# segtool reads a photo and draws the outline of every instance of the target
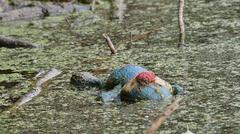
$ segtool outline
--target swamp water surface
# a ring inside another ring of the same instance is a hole
[[[104,104],[96,100],[97,89],[93,89],[81,91],[71,89],[69,85],[71,74],[78,71],[88,71],[103,79],[107,78],[108,74],[115,68],[127,64],[134,64],[143,66],[155,72],[161,77],[168,81],[182,84],[190,92],[182,101],[178,110],[174,112],[160,128],[159,133],[164,134],[179,134],[185,132],[188,124],[191,131],[198,134],[240,134],[240,43],[240,0],[234,0],[186,0],[185,16],[187,39],[187,47],[179,49],[176,47],[178,40],[177,11],[177,1],[171,0],[127,0],[128,9],[122,24],[108,20],[108,13],[104,4],[96,9],[95,14],[89,11],[79,13],[74,15],[51,17],[39,21],[6,23],[0,25],[0,34],[17,37],[44,46],[40,49],[14,49],[0,48],[0,109],[5,112],[0,113],[0,133],[143,133],[171,101],[159,102],[143,101],[132,104]],[[44,92],[29,102],[16,109],[6,112],[7,108],[24,95],[32,90],[34,85],[33,76],[41,70],[49,71],[52,67],[62,71],[61,75],[49,82]],[[108,33],[118,50],[117,55],[111,55],[102,36],[103,33]],[[130,34],[134,37],[155,29],[149,37],[132,41],[129,40]],[[71,26],[65,21],[65,16],[72,22]]]

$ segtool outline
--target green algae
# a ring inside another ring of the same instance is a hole
[[[17,72],[47,70],[54,67],[63,70],[63,74],[50,83],[46,92],[13,112],[0,113],[0,133],[143,133],[165,108],[169,101],[163,102],[142,101],[135,104],[113,104],[105,105],[95,99],[99,89],[81,91],[71,90],[69,83],[72,72],[89,71],[105,80],[113,69],[124,64],[134,64],[143,66],[155,72],[161,77],[172,83],[179,83],[186,87],[190,93],[185,98],[178,109],[161,127],[160,133],[185,133],[187,124],[192,132],[201,134],[210,133],[239,133],[239,104],[240,56],[239,35],[240,23],[239,14],[240,2],[236,0],[207,1],[203,0],[198,1],[188,0],[185,9],[186,30],[188,47],[180,49],[176,48],[178,39],[177,12],[177,1],[141,0],[135,1],[129,0],[127,14],[124,21],[120,24],[116,21],[105,20],[109,17],[108,5],[104,3],[94,13],[88,12],[66,16],[47,17],[43,20],[36,20],[29,22],[19,22],[0,24],[0,32],[4,35],[17,37],[43,46],[43,49],[12,49],[0,48],[0,70],[11,69]],[[0,85],[1,95],[5,94],[0,100],[0,108],[10,106],[22,96],[30,91],[33,86],[30,78],[18,73],[12,74],[0,74],[0,81],[17,82],[21,85],[7,88]],[[138,35],[152,28],[160,29],[157,32],[144,39],[132,42],[128,40],[121,44],[122,41],[127,39],[130,35]],[[108,33],[118,50],[116,56],[111,54],[102,36],[103,33]],[[66,17],[71,22],[81,23],[81,19],[85,20],[83,24],[69,26],[65,19]],[[93,22],[92,19],[94,15],[99,16]],[[97,71],[102,69],[108,69],[103,73]]]

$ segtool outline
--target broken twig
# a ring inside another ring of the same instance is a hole
[[[152,123],[151,127],[147,130],[146,134],[154,134],[156,131],[167,118],[179,107],[179,102],[183,99],[181,98],[177,98],[171,105],[167,107],[165,112],[160,115],[160,117],[156,121]]]
[[[16,39],[6,37],[0,36],[0,47],[13,48],[20,48],[18,47],[27,48],[40,48],[40,47],[39,45],[33,44],[23,41]]]
[[[104,33],[103,36],[106,40],[109,48],[110,48],[112,54],[115,54],[117,51],[114,46],[110,38],[107,34]]]
[[[178,47],[179,47],[185,44],[185,34],[184,19],[184,0],[179,0],[178,15],[179,28],[180,32],[179,37],[179,42]]]

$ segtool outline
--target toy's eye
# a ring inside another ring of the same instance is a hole
[[[139,91],[141,91],[141,88],[139,87],[136,89]]]

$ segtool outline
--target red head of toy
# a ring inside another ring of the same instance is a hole
[[[150,84],[151,83],[155,82],[156,76],[154,72],[150,71],[144,71],[146,72],[139,73],[136,77],[137,82],[141,85],[144,86],[146,86]]]

